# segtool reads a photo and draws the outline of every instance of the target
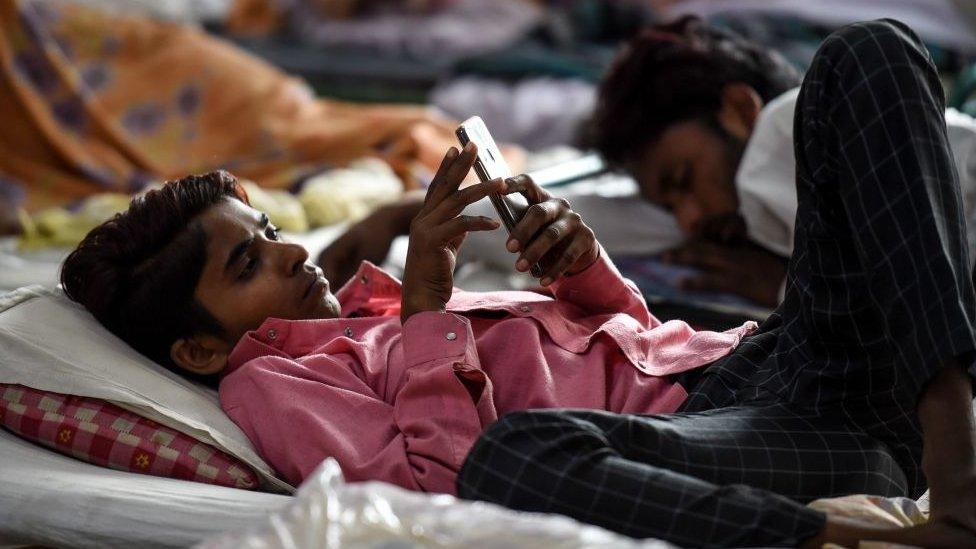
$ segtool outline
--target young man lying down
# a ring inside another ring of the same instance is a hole
[[[297,484],[325,457],[335,456],[350,480],[378,479],[421,491],[456,492],[520,509],[563,513],[637,537],[656,537],[687,545],[855,544],[860,538],[949,547],[976,546],[976,432],[971,409],[974,302],[956,183],[948,154],[938,80],[910,34],[892,22],[854,26],[827,44],[798,101],[799,223],[785,304],[755,333],[750,324],[724,334],[693,331],[681,322],[657,323],[638,293],[618,273],[577,214],[523,177],[459,188],[475,157],[472,149],[448,152],[414,221],[403,285],[367,263],[335,296],[302,247],[281,241],[264,216],[248,207],[234,180],[224,172],[183,179],[133,202],[128,211],[92,231],[63,265],[65,291],[121,338],[150,357],[202,379],[218,379],[221,404],[283,476]],[[541,282],[552,295],[516,292],[473,294],[451,288],[456,254],[467,232],[497,229],[495,220],[462,215],[464,207],[493,192],[523,192],[534,205],[507,243],[522,272],[545,257]],[[882,530],[827,517],[794,501],[854,493],[918,496],[929,483],[933,521],[912,529]],[[871,79],[856,70],[860,62],[876,68]],[[891,107],[882,118],[872,97]]]
[[[506,413],[533,408],[571,407],[644,414],[674,412],[688,393],[668,375],[699,367],[727,354],[754,325],[744,326],[726,333],[696,332],[680,321],[662,325],[649,312],[639,293],[619,275],[591,232],[566,202],[551,199],[526,176],[459,188],[477,156],[474,144],[461,151],[450,149],[429,189],[425,207],[414,220],[403,284],[369,263],[363,263],[355,277],[336,293],[300,245],[282,241],[266,216],[250,207],[232,175],[222,172],[184,178],[134,200],[129,209],[92,231],[64,262],[61,279],[68,295],[88,308],[104,325],[143,354],[198,379],[219,383],[220,404],[279,473],[297,486],[325,457],[336,457],[349,480],[382,480],[415,490],[454,493],[456,475],[467,452],[483,429]],[[525,270],[545,255],[555,259],[540,280],[552,295],[523,292],[469,293],[452,289],[456,255],[467,232],[498,229],[493,219],[461,215],[463,208],[493,192],[523,192],[535,204],[513,235],[512,249],[520,251],[516,269]]]

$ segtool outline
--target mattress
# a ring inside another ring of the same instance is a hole
[[[0,545],[25,544],[59,547],[187,547],[219,533],[245,530],[250,525],[263,521],[271,512],[278,511],[294,498],[288,496],[234,489],[186,481],[162,478],[117,471],[92,465],[55,453],[0,430],[0,528]]]

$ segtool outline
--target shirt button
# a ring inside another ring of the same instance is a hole
[[[267,333],[267,335],[268,339],[272,340],[276,339],[277,335],[277,331],[274,329],[269,329]]]
[[[347,337],[352,337],[353,333],[353,330],[350,328],[352,327],[346,327],[344,330],[344,335]]]
[[[457,334],[454,332],[448,332],[445,336],[446,340],[453,341],[457,339]]]
[[[361,283],[363,284],[367,284],[369,280],[367,276],[366,275],[362,275],[360,278]]]
[[[531,310],[529,306],[527,305],[521,305],[519,308],[520,311],[524,313],[526,313],[530,311]]]

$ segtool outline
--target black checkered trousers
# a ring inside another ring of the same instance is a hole
[[[731,354],[701,369],[678,413],[652,416],[627,415],[589,410],[536,410],[509,414],[487,429],[471,451],[458,477],[459,495],[522,510],[559,513],[633,537],[655,537],[686,546],[796,545],[822,531],[825,516],[802,505],[814,499],[855,493],[918,497],[927,487],[920,468],[923,437],[915,408],[925,385],[949,358],[972,361],[976,300],[970,275],[960,192],[946,133],[943,90],[927,51],[912,31],[897,21],[883,20],[850,25],[828,36],[816,55],[798,97],[794,126],[798,200],[794,253],[788,266],[786,297],[781,306]]]

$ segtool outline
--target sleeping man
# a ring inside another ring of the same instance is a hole
[[[474,148],[448,151],[412,224],[403,284],[367,263],[336,295],[302,247],[280,240],[265,216],[249,207],[234,179],[224,172],[185,178],[135,200],[128,210],[92,231],[64,263],[64,290],[122,339],[149,357],[203,381],[218,382],[221,405],[283,477],[297,484],[325,457],[335,456],[350,480],[378,479],[414,489],[489,500],[520,509],[563,513],[637,537],[656,537],[687,545],[855,544],[861,538],[952,548],[976,544],[976,436],[971,407],[975,296],[970,279],[958,188],[948,153],[939,82],[912,33],[893,22],[851,26],[827,41],[797,101],[799,221],[785,304],[762,326],[746,325],[726,333],[695,332],[682,322],[658,323],[632,285],[623,280],[579,216],[523,176],[459,188],[475,157]],[[461,214],[465,207],[494,192],[522,192],[533,204],[506,244],[521,272],[545,257],[544,293],[508,292],[474,294],[452,288],[456,255],[467,232],[498,229],[493,219]],[[851,493],[917,496],[930,485],[933,520],[924,526],[887,530],[827,517],[796,502]]]
[[[737,293],[772,308],[781,301],[787,261],[793,250],[797,206],[796,165],[794,161],[794,116],[798,100],[800,74],[776,52],[690,17],[639,35],[626,46],[602,82],[588,133],[589,142],[615,167],[634,176],[645,199],[670,211],[689,240],[666,256],[669,260],[699,268],[702,272],[683,281],[686,289]],[[945,112],[948,140],[960,186],[970,257],[976,249],[976,119],[951,109]]]

